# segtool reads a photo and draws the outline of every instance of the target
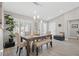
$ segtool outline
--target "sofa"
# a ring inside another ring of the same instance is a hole
[[[65,39],[65,37],[64,32],[60,32],[60,35],[54,35],[54,39],[62,41],[66,40]]]

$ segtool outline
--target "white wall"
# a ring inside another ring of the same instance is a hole
[[[49,31],[55,29],[55,33],[56,35],[60,33],[60,32],[64,32],[65,28],[64,30],[64,21],[65,23],[64,18],[62,15],[61,17],[55,18],[53,21],[49,22]],[[61,27],[60,27],[57,25],[61,24]],[[54,25],[52,24],[55,23]],[[55,27],[54,28],[54,26],[55,26]],[[52,34],[53,34],[53,33],[52,32]]]
[[[54,22],[49,23],[49,26],[50,24],[48,31],[50,32],[51,30],[51,34],[56,35],[56,23]]]
[[[72,10],[61,15],[55,18],[50,21],[49,22],[49,28],[51,26],[50,23],[51,25],[54,21],[56,24],[56,34],[59,34],[59,32],[65,32],[65,36],[66,38],[70,37],[69,34],[69,20],[74,20],[79,19],[79,8],[76,8]],[[58,27],[58,23],[59,24],[63,25],[60,27]],[[53,29],[52,27],[51,29]]]

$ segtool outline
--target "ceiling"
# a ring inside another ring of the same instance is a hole
[[[49,20],[54,18],[60,15],[73,9],[79,7],[79,3],[77,2],[4,2],[4,7],[5,11],[8,11],[19,14],[32,17],[35,15],[39,16],[39,18],[44,20],[49,21]]]

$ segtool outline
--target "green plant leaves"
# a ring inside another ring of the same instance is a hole
[[[7,28],[5,29],[8,30],[10,32],[10,36],[14,36],[13,32],[14,26],[15,28],[15,23],[13,17],[11,15],[7,15],[5,16]]]

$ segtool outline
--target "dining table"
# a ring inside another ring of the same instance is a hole
[[[23,40],[27,41],[27,45],[26,49],[27,53],[27,56],[30,56],[30,41],[32,41],[41,39],[42,39],[42,40],[47,38],[45,37],[50,37],[50,40],[52,40],[52,34],[43,34],[41,35],[25,35],[21,36],[21,41],[23,41]]]

